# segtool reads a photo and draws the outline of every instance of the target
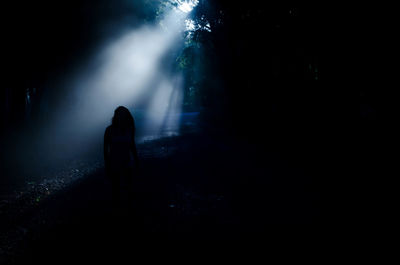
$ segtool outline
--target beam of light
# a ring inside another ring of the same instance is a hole
[[[177,3],[178,4],[177,8],[181,11],[185,13],[189,13],[190,12],[198,5],[199,1],[197,0],[178,0]]]
[[[163,130],[165,135],[170,136],[179,134],[179,122],[183,100],[182,83],[183,78],[181,74],[179,74],[170,79],[164,77],[158,85],[149,106],[146,118],[146,123],[144,126],[147,133],[153,139],[152,135],[156,135],[159,131]]]
[[[105,127],[110,123],[114,109],[121,104],[131,108],[132,113],[135,117],[136,106],[141,106],[145,112],[145,129],[155,135],[160,135],[162,130],[177,134],[179,130],[179,116],[182,105],[182,76],[170,74],[170,69],[167,69],[163,60],[173,48],[180,46],[180,34],[185,28],[185,21],[187,13],[171,10],[159,24],[153,25],[144,25],[134,30],[127,31],[118,38],[109,42],[80,74],[74,81],[67,84],[69,88],[72,99],[67,105],[66,109],[60,111],[61,116],[55,124],[48,138],[57,137],[52,142],[64,143],[63,149],[75,149],[74,152],[79,152],[76,147],[87,148],[84,144],[96,134],[98,139],[104,132]]]

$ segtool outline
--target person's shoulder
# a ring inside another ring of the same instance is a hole
[[[112,128],[112,125],[108,125],[110,126],[107,126],[105,132],[106,134],[111,132]]]

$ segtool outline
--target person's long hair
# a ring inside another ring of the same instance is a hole
[[[115,109],[113,118],[112,119],[112,126],[119,129],[126,130],[131,129],[135,135],[135,124],[134,119],[130,112],[127,108],[123,106],[120,106]]]

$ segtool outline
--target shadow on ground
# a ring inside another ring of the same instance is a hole
[[[73,259],[78,257],[95,255],[98,259],[102,253],[112,253],[112,249],[130,248],[134,243],[179,239],[185,240],[202,239],[210,240],[227,239],[258,238],[276,229],[276,224],[313,224],[318,221],[319,211],[317,204],[319,196],[312,182],[312,178],[299,169],[291,168],[274,154],[242,142],[218,135],[204,137],[201,133],[168,138],[143,145],[139,150],[142,158],[142,171],[135,178],[135,193],[132,199],[125,197],[123,205],[118,209],[112,208],[110,186],[102,168],[77,181],[66,189],[48,198],[28,217],[24,219],[24,240],[19,243],[15,255],[10,260],[16,263],[40,263],[58,257]]]

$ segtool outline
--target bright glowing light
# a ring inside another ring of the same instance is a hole
[[[118,105],[132,106],[144,112],[141,133],[155,138],[179,133],[180,121],[179,117],[182,109],[183,91],[183,85],[182,78],[179,73],[172,74],[163,60],[172,48],[181,46],[179,36],[185,28],[185,20],[188,14],[180,11],[178,16],[176,10],[171,10],[160,23],[152,25],[148,24],[123,33],[103,46],[97,55],[92,58],[86,68],[81,68],[77,76],[64,85],[69,88],[71,101],[61,110],[62,115],[54,123],[54,130],[48,132],[48,137],[55,135],[63,141],[70,143],[71,147],[86,149],[81,143],[88,139],[92,139],[95,134],[103,131],[110,122],[114,110]],[[135,118],[135,109],[131,109]]]
[[[194,7],[196,7],[198,5],[199,1],[197,0],[191,0],[187,1],[178,0],[178,9],[185,13],[188,13],[192,11]]]
[[[179,8],[179,9],[184,12],[187,13],[191,11],[193,9],[189,3],[183,2],[185,3],[183,3],[177,7]]]
[[[196,26],[193,20],[191,19],[186,19],[185,22],[186,26],[186,30],[189,31],[194,31],[196,28]]]

